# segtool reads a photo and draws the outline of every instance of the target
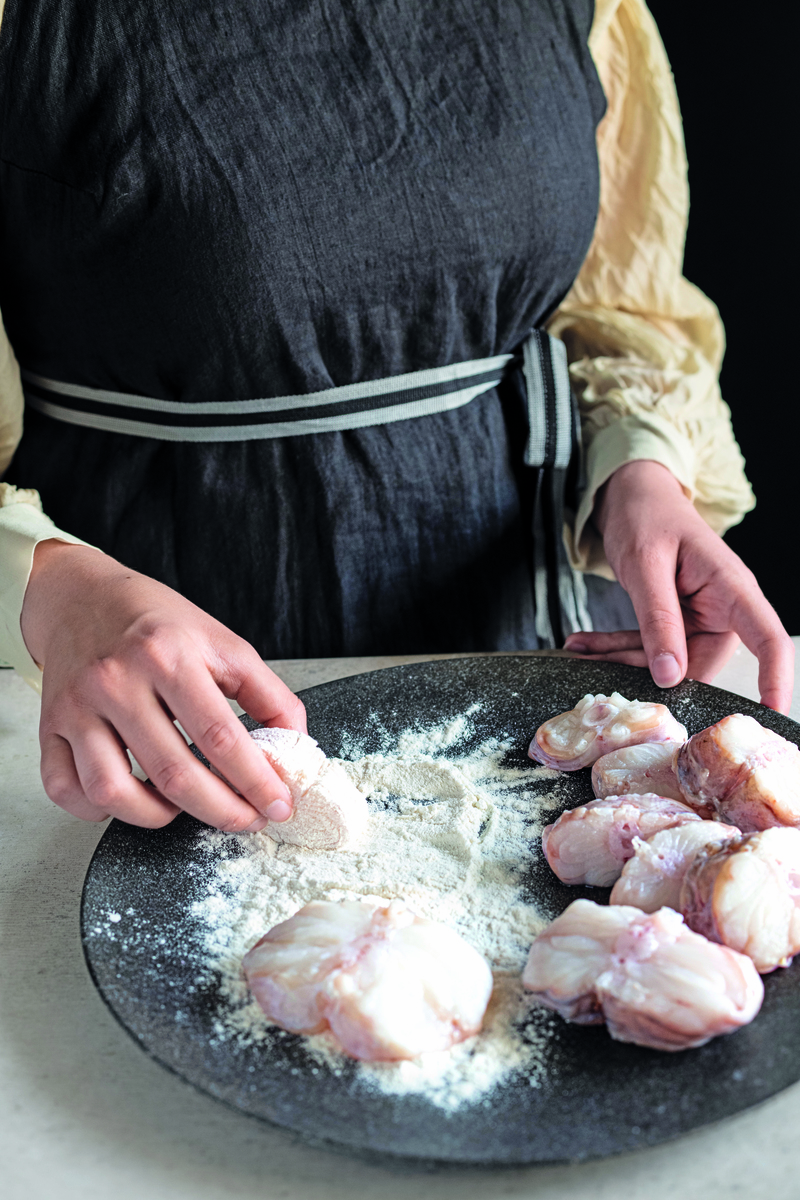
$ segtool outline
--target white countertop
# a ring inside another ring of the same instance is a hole
[[[38,777],[38,697],[11,671],[0,671],[0,963],[0,1192],[6,1200],[229,1200],[534,1200],[713,1200],[797,1200],[800,1195],[800,1084],[749,1111],[666,1145],[588,1164],[506,1169],[446,1168],[427,1173],[404,1165],[369,1165],[348,1156],[310,1148],[293,1136],[238,1114],[193,1089],[150,1060],[114,1021],[91,983],[83,961],[78,930],[78,905],[84,873],[104,827],[80,822],[49,804]],[[312,660],[271,664],[294,690],[369,669],[432,657],[423,655],[375,659]],[[757,700],[756,663],[742,648],[716,682],[720,686]],[[800,688],[790,714],[800,721]]]

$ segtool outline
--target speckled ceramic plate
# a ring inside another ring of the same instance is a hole
[[[209,872],[198,864],[199,823],[183,816],[161,831],[147,831],[113,821],[101,840],[85,878],[81,918],[85,956],[95,984],[116,1018],[150,1055],[200,1089],[250,1115],[286,1127],[317,1143],[420,1159],[481,1164],[531,1163],[602,1156],[662,1142],[756,1104],[800,1078],[800,963],[765,977],[766,996],[762,1012],[751,1026],[692,1051],[671,1055],[613,1042],[602,1027],[583,1028],[554,1021],[540,1084],[533,1088],[524,1074],[512,1075],[485,1098],[449,1112],[418,1095],[387,1095],[370,1090],[354,1068],[338,1075],[308,1058],[302,1038],[287,1034],[269,1048],[221,1040],[214,1035],[222,1000],[214,985],[197,986],[203,956],[202,933],[190,907],[206,893]],[[643,670],[576,660],[519,656],[438,661],[398,667],[325,684],[303,692],[310,730],[329,755],[339,755],[349,734],[372,752],[381,748],[374,718],[394,734],[424,717],[426,725],[444,721],[480,701],[474,721],[476,747],[490,734],[513,737],[519,764],[537,770],[525,754],[532,732],[543,720],[570,707],[586,692],[619,692],[645,700],[666,699]],[[670,708],[692,733],[736,711],[748,714],[800,745],[800,726],[777,713],[710,686],[687,682],[668,695]],[[538,855],[526,882],[541,909],[554,917],[579,894],[605,899],[607,891],[563,887]],[[588,769],[570,776],[564,808],[591,799]]]

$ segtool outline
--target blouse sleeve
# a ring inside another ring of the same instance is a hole
[[[597,491],[618,467],[629,461],[651,459],[671,470],[708,524],[721,534],[755,505],[732,429],[729,410],[719,392],[718,375],[724,350],[724,333],[716,306],[681,274],[689,204],[686,160],[678,100],[664,47],[644,0],[597,0],[590,46],[609,105],[598,130],[600,205],[594,238],[574,286],[548,324],[549,331],[566,342],[572,380],[580,408],[586,463],[587,487],[566,539],[574,567],[614,578],[590,518]]]
[[[0,316],[0,477],[7,468],[22,435],[23,397],[19,369]],[[2,13],[2,0],[0,0],[0,16]]]

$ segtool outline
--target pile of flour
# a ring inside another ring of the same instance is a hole
[[[439,726],[410,729],[398,737],[384,733],[382,753],[365,754],[359,745],[350,743],[340,764],[370,802],[370,821],[359,845],[346,850],[320,851],[276,843],[266,835],[204,834],[205,849],[213,863],[207,896],[193,905],[193,914],[204,929],[205,971],[219,979],[223,1000],[216,1024],[217,1038],[264,1042],[278,1033],[249,995],[241,967],[242,956],[266,931],[312,900],[403,899],[417,914],[450,925],[487,958],[495,975],[495,988],[482,1033],[449,1051],[432,1053],[401,1063],[357,1064],[362,1080],[387,1093],[422,1092],[435,1103],[451,1109],[480,1098],[512,1071],[524,1071],[532,1087],[541,1083],[552,1015],[529,1007],[519,979],[531,942],[546,923],[541,914],[521,897],[521,881],[533,857],[541,853],[538,835],[559,802],[559,772],[503,765],[512,743],[495,738],[459,755],[459,746],[473,740],[477,705]],[[329,1069],[339,1073],[346,1063],[328,1034],[306,1038],[306,1050]],[[552,780],[552,790],[543,793],[541,780]]]

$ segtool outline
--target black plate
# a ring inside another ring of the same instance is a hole
[[[213,1025],[221,1000],[213,987],[197,985],[202,933],[189,909],[204,894],[208,874],[197,866],[199,823],[183,815],[164,830],[148,831],[113,821],[97,847],[84,884],[81,919],[84,953],[94,981],[113,1014],[150,1055],[205,1092],[249,1114],[294,1130],[314,1142],[331,1142],[356,1150],[443,1161],[500,1164],[582,1159],[656,1144],[755,1104],[800,1078],[800,972],[797,966],[766,976],[764,1009],[752,1025],[694,1051],[668,1054],[613,1042],[601,1027],[584,1028],[557,1022],[549,1046],[549,1068],[537,1089],[519,1074],[493,1090],[488,1099],[449,1113],[418,1095],[389,1096],[373,1091],[352,1071],[338,1076],[307,1058],[301,1038],[288,1034],[269,1049],[216,1039]],[[749,714],[791,741],[800,742],[800,726],[779,714],[719,689],[688,681],[665,696],[640,669],[575,660],[521,656],[437,661],[393,668],[325,684],[303,692],[310,730],[328,755],[340,755],[345,735],[373,741],[366,752],[381,748],[374,718],[395,734],[424,717],[426,726],[453,717],[478,699],[475,745],[490,735],[511,735],[518,745],[518,761],[536,769],[525,754],[532,732],[544,719],[569,708],[585,693],[618,691],[641,700],[664,700],[692,734],[734,711]],[[528,879],[539,905],[554,916],[580,894],[603,900],[608,892],[562,886],[541,860]],[[591,798],[588,770],[570,776],[565,808]],[[125,918],[128,908],[136,911],[135,926]],[[110,927],[109,912],[122,918]]]

